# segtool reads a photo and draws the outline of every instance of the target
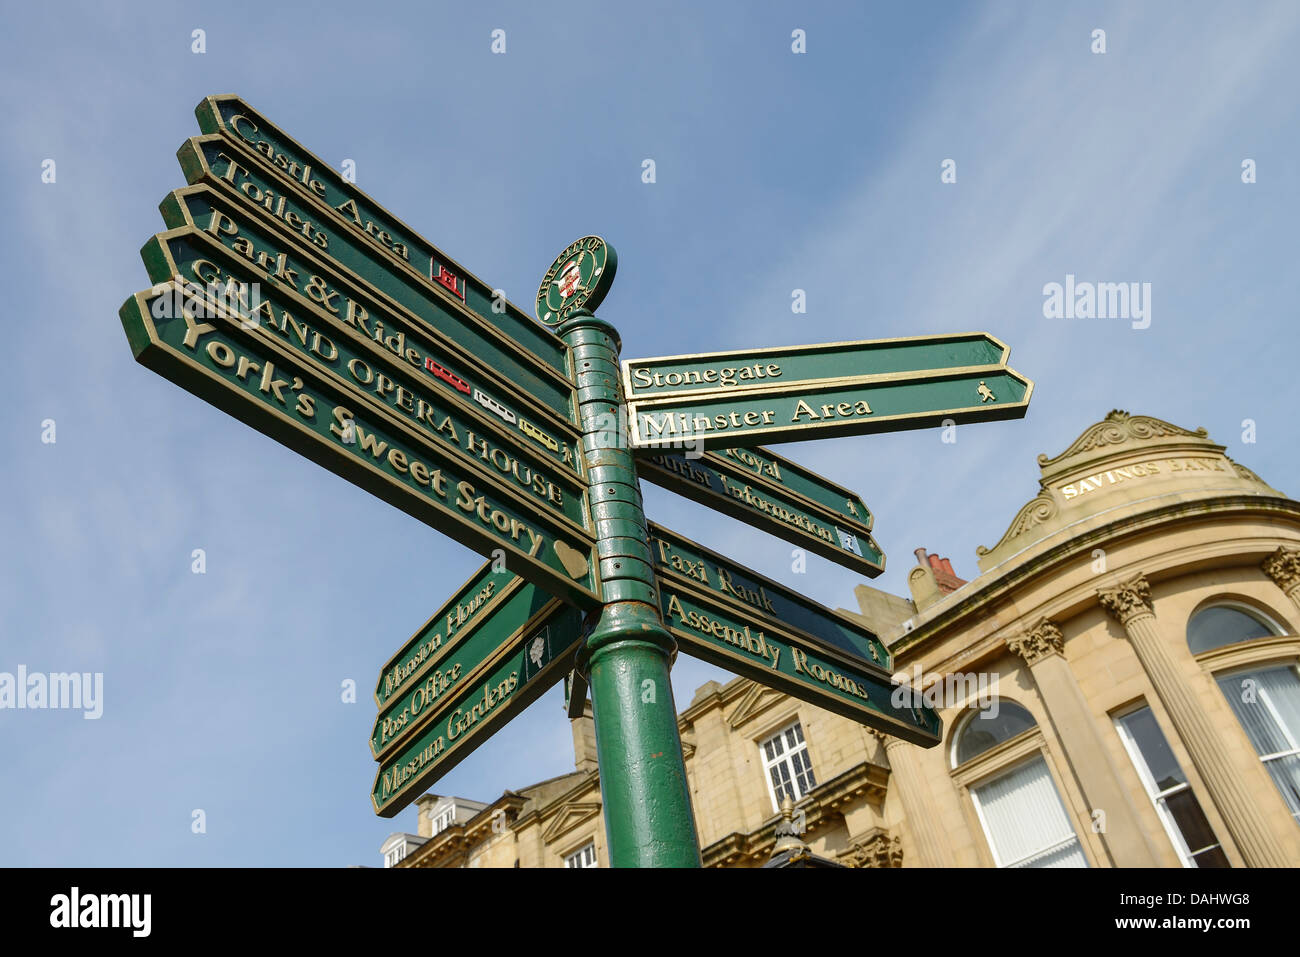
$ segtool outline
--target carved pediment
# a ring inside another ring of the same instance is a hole
[[[752,682],[750,688],[746,691],[728,717],[729,728],[734,731],[746,722],[787,698],[780,692],[764,687]]]
[[[548,844],[600,814],[601,806],[600,802],[579,802],[575,801],[562,806],[543,833],[543,841]]]
[[[1185,439],[1219,449],[1210,442],[1205,427],[1190,431],[1155,417],[1138,415],[1134,416],[1122,410],[1112,410],[1104,420],[1089,427],[1064,451],[1053,458],[1041,453],[1037,459],[1045,483],[1074,467],[1069,460],[1085,456],[1090,452],[1112,446],[1158,442],[1163,439]]]

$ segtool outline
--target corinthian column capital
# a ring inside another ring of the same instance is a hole
[[[1290,548],[1280,546],[1276,551],[1264,559],[1261,565],[1262,571],[1286,593],[1300,586],[1300,549]]]
[[[1100,589],[1097,597],[1104,610],[1123,625],[1127,625],[1131,620],[1143,614],[1155,615],[1150,603],[1150,591],[1149,584],[1143,575],[1139,575],[1134,578],[1108,589]]]
[[[1009,639],[1007,643],[1009,650],[1025,659],[1030,666],[1050,655],[1063,653],[1064,636],[1058,625],[1044,617],[1029,630],[1017,637]]]

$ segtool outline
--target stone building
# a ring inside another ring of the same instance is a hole
[[[978,550],[978,574],[964,581],[950,562],[918,548],[907,599],[859,585],[856,616],[887,640],[899,679],[935,704],[945,724],[941,745],[920,749],[741,678],[702,686],[678,717],[705,866],[759,866],[789,851],[792,827],[814,858],[851,866],[1297,866],[1300,858],[1300,505],[1269,486],[1206,436],[1154,418],[1112,412],[1054,457],[1039,455],[1039,492],[1014,517],[1000,542]],[[590,710],[572,723],[577,769],[569,774],[514,791],[434,833],[426,807],[447,798],[421,798],[420,830],[400,866],[604,866],[608,863]]]

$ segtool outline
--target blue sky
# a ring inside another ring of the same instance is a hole
[[[0,670],[104,672],[104,717],[94,722],[68,711],[0,711],[0,865],[377,865],[384,836],[414,826],[414,811],[387,821],[371,813],[370,689],[381,664],[481,562],[477,556],[133,363],[116,312],[127,295],[148,285],[137,250],[162,225],[156,204],[183,182],[174,151],[198,130],[192,110],[203,95],[236,92],[330,163],[355,160],[358,185],[529,312],[540,275],[568,241],[595,231],[619,250],[619,276],[600,313],[622,331],[625,357],[986,329],[1012,345],[1011,364],[1038,385],[1026,420],[961,427],[950,445],[934,430],[783,446],[779,451],[863,493],[889,568],[875,584],[902,595],[915,546],[949,555],[959,575],[974,576],[976,545],[992,545],[1037,487],[1036,453],[1054,453],[1115,406],[1209,431],[1231,455],[1283,491],[1295,493],[1294,362],[1300,275],[1294,264],[1300,153],[1300,8],[1293,3],[987,4],[548,4],[313,4],[312,13],[278,4],[40,4],[10,11],[0,45],[4,125],[1,256],[9,305],[0,425],[6,444],[0,478]],[[557,688],[435,786],[481,801],[572,768],[572,744]],[[850,606],[857,576],[815,557],[795,576],[787,544],[647,485],[647,515],[835,606]],[[1043,284],[1079,280],[1152,283],[1152,323],[1043,317]],[[718,670],[680,657],[673,679],[679,708]],[[807,314],[791,313],[792,289],[807,290]],[[207,574],[191,574],[193,548],[207,552]],[[507,53],[489,51],[494,28],[506,30]],[[957,183],[940,183],[943,160],[956,160]],[[360,701],[341,702],[343,680],[356,680]],[[1106,30],[1106,54],[1089,52],[1095,28]],[[793,29],[806,30],[807,53],[791,53]],[[191,53],[192,30],[206,30],[206,54]],[[1241,183],[1245,158],[1256,160],[1258,182]],[[205,811],[207,833],[191,833],[192,810]],[[44,419],[56,420],[57,442],[41,443]],[[43,160],[55,159],[56,182],[41,182]],[[645,158],[656,161],[656,183],[641,182]]]

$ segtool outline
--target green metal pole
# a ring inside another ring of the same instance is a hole
[[[571,348],[577,376],[579,410],[605,606],[581,653],[579,666],[587,672],[592,698],[606,833],[611,865],[617,867],[699,867],[701,863],[669,674],[675,643],[662,623],[642,501],[632,454],[623,437],[623,404],[618,372],[619,337],[613,326],[582,310],[564,321],[556,330]]]

